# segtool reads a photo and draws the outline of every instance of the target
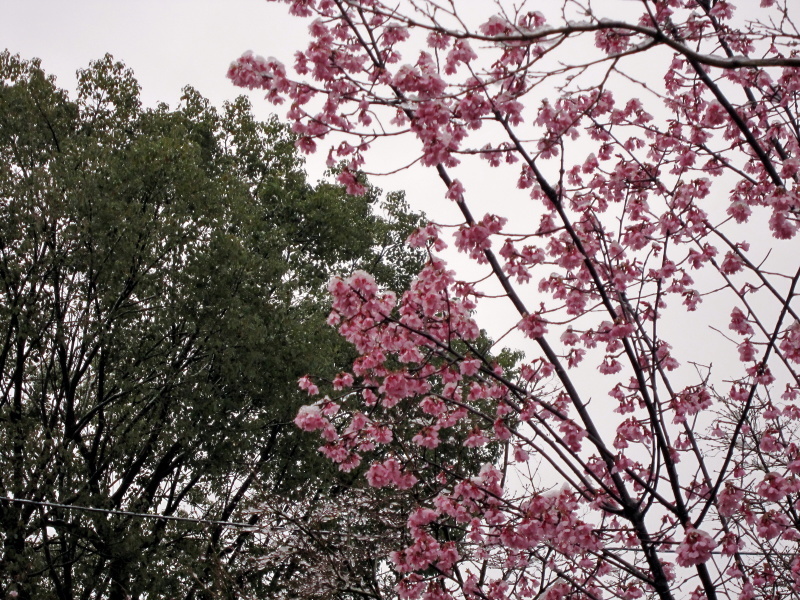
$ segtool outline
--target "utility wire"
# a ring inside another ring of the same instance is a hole
[[[795,556],[798,554],[794,552],[752,551],[737,551],[736,554],[750,556],[764,556],[768,554],[771,556]],[[642,548],[609,547],[603,549],[604,551],[615,552],[644,552]],[[671,549],[664,548],[656,550],[660,553],[666,553],[675,554],[679,551]],[[733,556],[719,551],[713,551],[709,554],[716,556]]]
[[[71,505],[49,502],[0,496],[0,501],[6,501],[16,503],[88,512],[125,516],[201,524],[217,525],[227,527],[245,529],[257,532],[258,526],[251,524],[227,521],[181,517],[148,513],[140,513],[128,511]],[[642,552],[642,548],[608,547],[603,550],[611,552]],[[768,553],[762,551],[738,551],[738,555],[763,556]],[[770,552],[771,555],[788,556],[797,556],[795,552]],[[676,554],[677,550],[662,548],[658,552]],[[723,555],[721,551],[712,551],[711,555]],[[272,529],[285,529],[285,526],[273,526]],[[335,533],[331,531],[321,532],[314,533]]]
[[[216,525],[235,528],[242,528],[254,530],[259,529],[255,525],[244,523],[216,520],[174,516],[170,515],[163,515],[148,513],[140,513],[128,511],[71,505],[57,503],[0,496],[0,500],[16,503],[87,512],[144,518],[173,521],[193,523]]]

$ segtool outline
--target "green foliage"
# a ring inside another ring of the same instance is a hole
[[[258,522],[250,508],[265,497],[308,502],[335,478],[310,437],[297,435],[291,422],[303,399],[296,390],[297,378],[308,372],[331,377],[350,361],[352,350],[327,326],[324,285],[332,273],[362,268],[372,271],[383,285],[401,291],[420,267],[422,258],[404,248],[402,241],[420,222],[397,193],[382,199],[374,187],[363,197],[350,197],[332,183],[309,184],[289,130],[275,120],[256,122],[242,97],[216,111],[197,91],[187,87],[180,108],[142,108],[134,75],[108,55],[80,72],[77,98],[71,99],[33,62],[4,52],[0,57],[0,493],[6,498],[214,520]],[[259,593],[280,588],[282,572],[250,558],[260,548],[257,535],[224,527],[73,510],[1,500],[0,509],[0,597],[16,592],[18,598],[238,598],[244,588]]]

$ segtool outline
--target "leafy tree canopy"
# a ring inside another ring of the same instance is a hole
[[[228,70],[231,80],[285,106],[302,147],[348,161],[339,178],[352,192],[361,189],[355,175],[377,147],[403,147],[402,165],[429,167],[458,223],[448,216],[452,238],[431,223],[408,240],[432,253],[424,269],[403,296],[384,293],[366,272],[334,280],[332,319],[360,353],[333,399],[313,378],[303,382],[314,399],[297,414],[298,426],[320,433],[325,453],[345,470],[357,464],[373,488],[395,492],[415,508],[389,547],[393,550],[386,597],[407,600],[797,599],[800,595],[800,258],[800,3],[795,0],[586,0],[465,2],[429,0],[281,0],[291,14],[311,22],[290,66],[246,52]],[[512,372],[481,351],[474,307],[491,308],[524,355]],[[493,443],[506,447],[499,460],[471,476],[450,476],[429,453]],[[472,265],[453,270],[439,254],[450,240]]]
[[[290,131],[275,120],[256,122],[243,96],[217,110],[193,88],[186,88],[179,108],[143,108],[133,73],[108,55],[78,73],[77,97],[71,99],[39,65],[4,51],[0,56],[0,483],[0,596],[24,598],[235,597],[244,588],[276,590],[283,574],[250,558],[259,545],[248,531],[201,523],[139,518],[120,511],[222,521],[257,522],[249,507],[269,497],[312,499],[332,477],[312,439],[299,437],[290,424],[302,402],[295,381],[309,371],[331,379],[354,356],[326,322],[325,283],[333,273],[368,268],[385,287],[401,291],[421,266],[420,256],[403,248],[403,239],[420,224],[399,194],[350,196],[336,183],[309,184]],[[85,512],[54,505],[93,507],[113,512]]]

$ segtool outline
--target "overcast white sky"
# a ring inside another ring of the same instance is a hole
[[[258,0],[0,0],[0,45],[26,58],[41,57],[45,71],[56,76],[61,87],[73,90],[75,71],[109,52],[133,69],[142,87],[142,98],[147,106],[163,100],[173,106],[177,103],[184,85],[191,84],[217,105],[242,93],[227,80],[226,71],[231,61],[248,49],[265,56],[275,56],[290,66],[297,49],[305,46],[307,26],[303,20],[288,16],[285,4]],[[386,190],[405,189],[413,207],[425,210],[435,221],[456,222],[461,219],[452,204],[442,200],[444,189],[429,168],[374,181]],[[516,197],[512,177],[508,191],[501,188],[496,172],[487,177],[485,171],[465,173],[463,168],[456,177],[477,179],[467,191],[484,186],[477,194],[470,194],[471,202],[477,199],[491,204],[501,198],[507,203],[526,205],[509,199]],[[270,106],[257,92],[252,95],[255,113],[262,118],[274,111],[282,117],[286,108]],[[325,151],[310,161],[309,172],[314,180],[321,174]],[[493,316],[505,315],[508,320],[501,330],[517,319],[505,306]],[[402,159],[403,152],[381,156],[370,154],[369,160]],[[385,168],[372,162],[373,169]],[[386,168],[399,166],[397,162]]]
[[[294,53],[307,44],[307,21],[289,16],[285,4],[264,0],[0,0],[0,46],[29,59],[38,56],[46,73],[56,76],[59,87],[74,91],[76,71],[108,52],[132,69],[141,86],[143,102],[150,107],[161,101],[176,106],[183,87],[189,83],[216,105],[247,92],[232,85],[225,76],[230,62],[248,50],[264,56],[274,56],[290,67],[294,61]],[[374,183],[385,190],[405,190],[411,206],[443,224],[460,222],[461,217],[453,203],[443,200],[445,189],[432,169],[415,168],[413,173],[404,172],[385,178],[372,178]],[[388,151],[371,153],[369,168],[377,172],[393,170],[405,162],[406,146]],[[262,119],[274,112],[283,118],[286,106],[275,107],[264,100],[262,92],[251,92],[254,113]],[[307,159],[307,169],[312,180],[321,177],[327,152],[322,143],[318,154]],[[446,257],[457,269],[474,267],[464,255]],[[517,321],[513,313],[502,311],[506,318],[498,329],[503,332]],[[493,180],[489,197],[498,193],[498,182]],[[511,193],[514,188],[512,179],[509,184]]]
[[[2,18],[0,22],[0,45],[27,58],[37,56],[42,58],[45,70],[56,75],[61,86],[71,88],[74,83],[74,71],[108,52],[132,67],[143,88],[143,98],[148,105],[159,101],[176,102],[184,85],[191,84],[217,104],[240,93],[224,77],[229,63],[247,49],[258,49],[259,53],[289,59],[305,31],[302,22],[287,16],[285,7],[261,0],[1,0]]]
[[[186,84],[192,85],[216,105],[247,92],[232,85],[225,76],[230,62],[249,49],[262,56],[273,56],[292,67],[295,51],[306,46],[308,21],[289,16],[285,4],[257,0],[0,0],[0,45],[25,58],[39,57],[46,72],[55,75],[60,86],[73,91],[75,83],[75,71],[108,52],[132,68],[142,88],[142,101],[151,106],[162,100],[175,107]],[[404,174],[374,182],[386,190],[407,189],[409,200],[419,209],[427,208],[430,216],[432,206],[430,194],[435,189],[436,204],[440,203],[444,189],[429,168],[426,173]],[[272,106],[263,99],[263,93],[253,92],[251,96],[256,115],[262,119],[274,112],[283,118],[286,108]],[[313,181],[323,173],[326,152],[320,151],[318,156],[308,158],[308,170]],[[445,221],[457,221],[450,205],[435,217]],[[395,162],[384,170],[396,168],[399,163]]]

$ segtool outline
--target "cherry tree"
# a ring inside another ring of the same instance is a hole
[[[436,0],[283,0],[292,14],[309,19],[310,43],[295,55],[294,76],[281,62],[247,53],[231,65],[229,76],[238,85],[265,91],[268,101],[285,105],[303,151],[327,150],[330,164],[345,164],[338,179],[352,193],[363,191],[359,172],[369,167],[371,148],[408,137],[418,145],[407,164],[432,169],[442,183],[440,195],[460,216],[461,224],[448,228],[432,223],[408,239],[411,245],[428,249],[429,262],[402,298],[380,290],[366,272],[333,279],[331,322],[360,353],[351,370],[331,382],[300,380],[313,401],[295,419],[299,427],[322,434],[322,452],[346,470],[363,468],[370,486],[406,493],[412,504],[402,541],[388,556],[401,599],[503,598],[800,598],[800,320],[798,316],[800,175],[800,6],[793,0],[748,0],[738,9],[726,0],[564,0],[549,3]],[[476,344],[489,295],[517,314],[510,337],[526,355],[515,368],[503,368]],[[462,476],[435,450],[456,443],[466,447],[502,444],[502,458],[471,477]],[[443,258],[448,242],[474,262],[474,268],[452,271]],[[479,179],[516,189],[486,203]]]

